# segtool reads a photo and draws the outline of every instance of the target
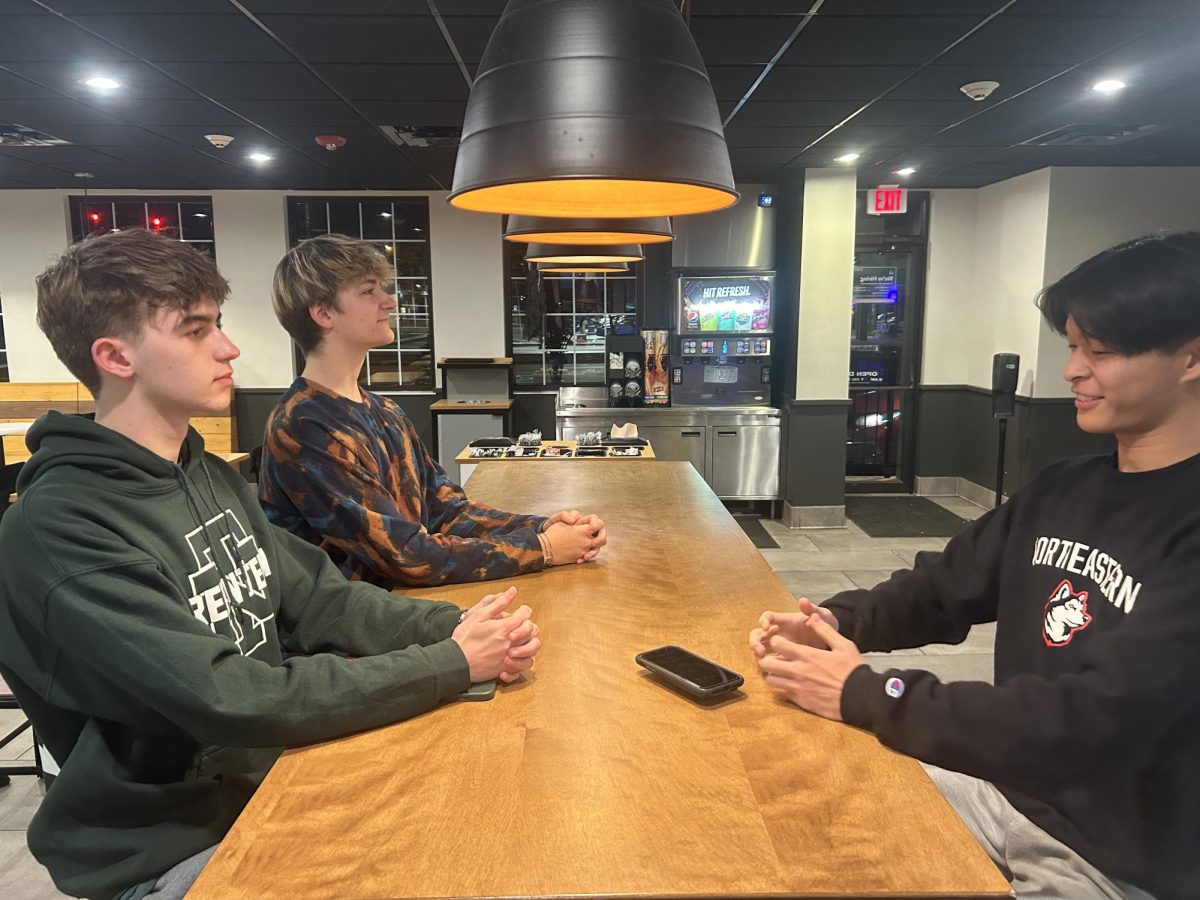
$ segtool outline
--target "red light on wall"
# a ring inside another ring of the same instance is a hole
[[[898,214],[907,212],[907,190],[895,185],[881,185],[880,187],[867,191],[867,203],[866,212],[871,215]]]
[[[162,219],[156,216],[151,219],[151,223],[156,229],[161,228],[162,224]]]
[[[101,217],[99,213],[94,212],[89,215],[90,220],[94,223],[100,223]]]

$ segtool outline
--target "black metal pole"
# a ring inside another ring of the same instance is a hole
[[[997,507],[1001,504],[1005,464],[1005,450],[1007,423],[1007,417],[999,417],[998,450],[996,482],[995,503]]]

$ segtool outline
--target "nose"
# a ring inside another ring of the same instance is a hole
[[[240,356],[240,349],[226,335],[223,331],[217,330],[218,342],[215,352],[215,357],[220,360],[225,361],[232,361]]]
[[[1063,376],[1065,380],[1072,383],[1086,377],[1088,373],[1088,369],[1083,360],[1079,348],[1070,349],[1063,371]]]

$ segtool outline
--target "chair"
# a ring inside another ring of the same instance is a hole
[[[0,761],[0,787],[10,784],[10,775],[34,775],[44,778],[40,750],[35,737],[34,744],[34,761],[32,765],[24,762]],[[20,709],[15,697],[4,681],[0,679],[0,709]],[[30,721],[26,719],[16,727],[0,738],[0,748],[6,746],[31,727]]]

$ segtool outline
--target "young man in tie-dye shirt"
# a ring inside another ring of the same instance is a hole
[[[547,517],[502,512],[470,501],[427,451],[410,420],[393,401],[361,389],[357,380],[368,351],[395,339],[390,323],[397,304],[389,289],[394,282],[391,264],[369,243],[338,235],[326,235],[300,243],[285,256],[274,273],[273,302],[278,319],[307,356],[305,368],[269,416],[259,481],[259,499],[272,522],[325,548],[347,576],[388,587],[490,580],[536,571],[553,564],[584,563],[594,558],[607,541],[604,523],[597,517],[567,510]]]

